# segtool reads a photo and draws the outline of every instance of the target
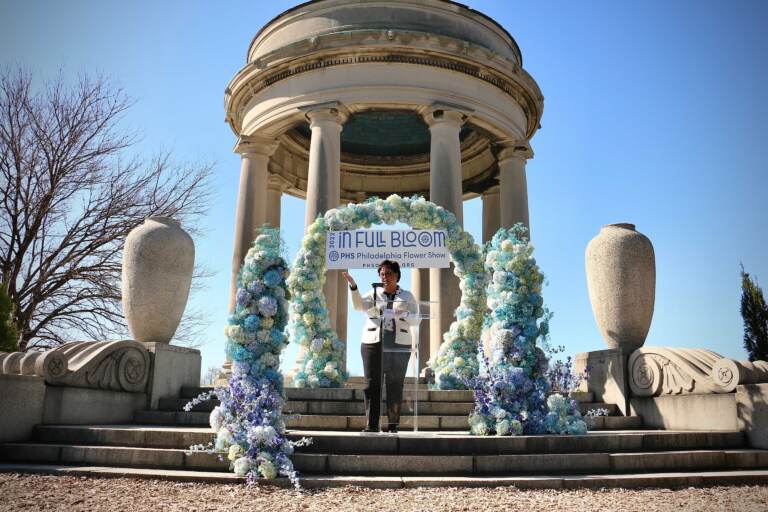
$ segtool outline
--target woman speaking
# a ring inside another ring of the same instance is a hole
[[[368,318],[364,325],[361,343],[361,351],[366,385],[364,391],[367,423],[362,432],[379,432],[382,364],[386,387],[388,427],[385,431],[396,434],[399,421],[403,392],[404,379],[410,354],[409,350],[413,341],[410,327],[419,324],[418,306],[413,294],[397,286],[401,276],[399,264],[395,261],[385,260],[377,268],[382,284],[362,296],[354,280],[347,272],[343,272],[351,290],[353,309],[365,312]]]

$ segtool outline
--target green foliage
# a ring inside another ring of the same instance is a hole
[[[768,309],[761,288],[741,266],[741,272],[742,284],[741,313],[744,323],[744,345],[750,361],[761,360],[768,360]]]
[[[7,292],[7,288],[4,284],[0,284],[0,352],[13,352],[18,350],[17,342],[18,338],[17,330],[12,320],[13,304]]]

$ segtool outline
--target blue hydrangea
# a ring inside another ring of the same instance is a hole
[[[246,305],[251,299],[251,294],[246,290],[241,288],[237,290],[236,299],[236,303],[241,306]]]
[[[286,343],[283,331],[286,324],[286,292],[280,287],[283,282],[283,273],[277,268],[286,268],[280,254],[280,239],[278,230],[263,229],[247,255],[238,280],[236,311],[227,321],[233,333],[238,331],[238,339],[228,339],[226,351],[232,362],[232,373],[227,386],[215,389],[221,404],[211,415],[211,425],[215,432],[215,449],[228,457],[233,471],[252,482],[259,478],[274,478],[279,475],[287,476],[298,488],[299,480],[290,458],[296,443],[287,439],[282,413],[284,404],[282,375],[279,370],[280,354]],[[272,324],[265,341],[253,339],[267,318]],[[251,334],[251,338],[241,336],[243,331]]]
[[[270,288],[274,288],[281,284],[283,280],[283,273],[281,269],[274,268],[267,271],[264,275],[264,284]]]
[[[277,312],[278,306],[277,301],[274,297],[266,296],[262,296],[257,303],[258,310],[260,314],[266,317],[270,317],[274,316]]]
[[[558,394],[549,395],[548,359],[538,344],[546,345],[549,313],[542,308],[543,302],[541,291],[544,279],[532,255],[533,247],[526,240],[524,227],[518,225],[507,231],[503,229],[498,231],[487,248],[485,265],[487,272],[493,276],[488,286],[487,301],[492,310],[484,327],[484,337],[491,342],[490,360],[480,348],[478,358],[481,364],[480,375],[472,383],[475,395],[475,407],[469,418],[470,431],[475,435],[562,434],[586,434],[586,424],[581,417],[575,403]]]
[[[256,332],[259,328],[261,323],[259,315],[248,315],[245,319],[243,323],[243,328],[248,332]]]

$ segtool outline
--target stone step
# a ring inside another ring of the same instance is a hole
[[[602,416],[600,417],[584,417],[590,431],[619,430],[629,430],[640,429],[643,425],[642,418],[639,416]]]
[[[365,377],[363,376],[350,376],[347,381],[345,385],[346,388],[360,389],[366,386]],[[418,384],[419,388],[427,389],[428,385],[426,378],[422,377],[418,377]],[[414,377],[406,376],[404,382],[406,387],[413,387],[415,383]]]
[[[286,427],[292,429],[343,430],[361,430],[366,424],[366,417],[361,415],[315,415],[299,414],[286,417]],[[608,416],[604,417],[585,417],[590,431],[623,430],[632,430],[642,428],[642,418],[638,416]],[[468,419],[467,415],[431,416],[420,416],[418,418],[418,430],[463,431],[468,431]],[[401,416],[400,430],[412,430],[415,421],[413,416]],[[382,416],[379,425],[387,425],[387,418]]]
[[[193,426],[209,426],[210,412],[161,411],[143,410],[145,411],[137,411],[134,415],[134,422],[137,424],[162,425]]]
[[[125,446],[96,446],[72,444],[10,443],[0,445],[0,460],[8,462],[23,462],[73,464],[87,464],[117,467],[128,467],[217,471],[228,471],[229,461],[221,460],[217,454],[205,452],[193,452],[182,449],[152,448]]]
[[[286,403],[286,412],[304,414],[355,415],[364,414],[364,407],[362,390],[340,389],[306,390],[296,388],[297,393],[290,394]],[[427,391],[418,393],[430,400],[419,398],[418,403],[419,413],[426,415],[467,415],[474,407],[472,396],[463,391]],[[584,416],[590,411],[607,412],[607,416],[617,416],[620,412],[615,404],[588,402],[578,402],[578,408]],[[182,411],[191,399],[166,397],[159,400],[159,411]],[[221,402],[211,399],[199,403],[191,409],[196,412],[209,412]],[[411,399],[411,395],[406,393],[403,403],[403,414],[410,414],[416,403]],[[308,393],[308,391],[323,391],[326,393]]]
[[[578,402],[594,402],[594,393],[587,391],[573,391],[567,395]]]
[[[214,386],[199,386],[197,387],[185,386],[181,388],[179,396],[180,398],[191,399],[195,398],[201,394],[209,392],[214,391]]]
[[[362,415],[303,415],[287,416],[285,423],[287,428],[291,429],[330,430],[346,430],[359,431],[366,426],[366,417]],[[399,427],[401,431],[412,430],[416,422],[419,430],[462,431],[468,431],[468,419],[466,415],[456,416],[423,416],[419,415],[417,419],[415,416],[402,416]],[[386,416],[381,416],[379,425],[387,426],[388,420]]]
[[[284,409],[287,414],[345,415],[365,415],[364,403],[360,401],[356,402],[350,401],[287,401]],[[428,416],[467,415],[474,409],[474,403],[464,402],[418,402],[418,414]],[[414,402],[404,401],[401,407],[401,416],[407,416],[414,414]]]
[[[301,414],[286,417],[286,427],[292,429],[343,430],[359,430],[366,426],[366,417],[361,415],[312,415]],[[585,417],[590,430],[595,431],[618,430],[630,430],[642,428],[642,418],[638,416],[608,416],[604,417]],[[468,419],[467,415],[435,416],[420,416],[418,418],[418,430],[463,431],[468,431]],[[415,422],[414,416],[402,416],[400,426],[400,430],[411,430]],[[387,425],[387,418],[382,415],[379,425]]]
[[[768,469],[768,450],[698,450],[649,453],[627,453],[621,454],[599,453],[564,454],[476,455],[402,455],[316,454],[315,458],[306,457],[309,454],[297,454],[296,465],[298,470],[310,474],[366,475],[389,476],[448,475],[484,476],[493,475],[572,474],[702,470],[733,469]]]
[[[302,488],[314,489],[353,486],[378,489],[401,488],[436,487],[468,488],[509,486],[524,489],[639,488],[674,488],[731,485],[768,485],[768,470],[736,470],[732,471],[709,471],[619,474],[597,474],[552,476],[468,477],[456,476],[440,477],[426,476],[422,477],[315,475],[301,475]],[[199,483],[237,483],[245,480],[228,472],[126,468],[99,466],[83,466],[40,464],[0,464],[0,473],[34,473],[64,476],[105,477],[166,480]],[[259,484],[280,487],[290,487],[290,483],[285,477],[267,481],[261,480]]]
[[[589,453],[571,454],[461,455],[420,455],[295,453],[293,458],[295,469],[306,474],[401,476],[438,475],[449,476],[528,475],[545,473],[552,475],[590,473],[675,471],[739,469],[768,469],[768,450],[715,450],[671,451],[650,453]],[[114,467],[134,467],[179,470],[228,471],[230,463],[215,453],[186,451],[178,449],[27,443],[0,444],[0,460],[7,462],[100,465]]]
[[[213,431],[209,428],[188,428],[131,425],[79,426],[67,426],[37,425],[33,431],[33,442],[64,444],[130,446],[152,448],[186,449],[194,445],[207,445],[213,441]]]
[[[300,448],[302,452],[320,453],[433,455],[476,454],[488,455],[501,454],[604,453],[710,449],[736,449],[745,447],[743,432],[733,431],[628,431],[592,432],[583,436],[561,436],[555,435],[504,437],[491,436],[487,437],[473,436],[463,432],[414,432],[402,431],[398,435],[348,432],[309,431],[291,430],[288,436],[293,439],[312,437],[312,445]]]
[[[285,395],[288,400],[312,400],[335,401],[362,401],[364,397],[364,389],[340,388],[285,388]],[[414,394],[414,390],[406,388],[404,392],[404,398],[411,401],[415,394],[419,401],[444,402],[471,402],[475,399],[473,392],[466,390],[434,390],[420,389]],[[205,388],[183,387],[180,394],[180,403],[184,404],[203,393],[212,390],[212,388]]]
[[[365,411],[363,401],[325,401],[321,400],[315,401],[304,400],[298,401],[290,400],[285,403],[285,414],[315,414],[338,415],[363,415]],[[466,416],[474,407],[474,403],[468,402],[420,402],[418,404],[418,411],[420,415],[459,415]],[[183,407],[190,401],[186,399],[168,398],[161,398],[159,404],[159,412],[184,412]],[[207,400],[196,405],[192,410],[196,412],[209,412],[220,403],[216,400]],[[402,415],[412,415],[415,407],[415,402],[405,400],[402,405]],[[137,418],[137,422],[144,421]]]
[[[184,407],[191,401],[188,399],[182,399],[169,397],[165,397],[159,399],[158,406],[158,411],[185,412]],[[212,411],[214,407],[221,405],[219,400],[212,399],[203,401],[195,405],[191,410],[191,412],[203,412],[208,413]]]
[[[364,389],[356,388],[285,388],[286,400],[302,401],[309,400],[339,401],[364,400]],[[474,402],[474,393],[470,390],[435,390],[419,389],[415,394],[413,390],[406,387],[404,394],[405,400],[413,400],[414,393],[420,402]],[[613,415],[617,410],[616,405],[594,402],[594,392],[573,392],[568,395],[581,404],[585,405],[584,413],[590,408],[607,408]],[[182,405],[203,393],[212,391],[213,387],[182,387],[179,399],[185,399]]]
[[[666,431],[635,431],[593,432],[583,436],[557,436],[479,437],[463,433],[402,431],[396,435],[382,433],[368,434],[357,432],[335,432],[300,430],[291,430],[288,436],[294,440],[309,436],[313,441],[311,445],[297,449],[299,452],[332,454],[449,455],[459,454],[476,455],[517,454],[658,452],[680,450],[724,450],[745,448],[742,432],[688,431],[684,432]],[[193,445],[205,445],[212,441],[213,433],[210,428],[172,427],[142,425],[70,426],[40,425],[34,428],[33,439],[38,443],[131,446],[153,448],[185,449]]]
[[[590,411],[594,411],[607,412],[607,416],[616,416],[620,415],[620,413],[617,405],[598,402],[577,402],[578,408],[582,415],[587,415]]]

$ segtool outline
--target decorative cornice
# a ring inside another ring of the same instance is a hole
[[[260,70],[254,65],[250,65],[241,71],[230,84],[225,100],[227,108],[227,120],[232,124],[233,130],[239,133],[240,109],[264,89],[283,80],[305,73],[339,66],[370,63],[397,63],[440,68],[467,75],[483,81],[499,89],[511,97],[522,109],[527,121],[526,139],[530,139],[538,128],[543,109],[543,97],[533,81],[526,73],[522,72],[509,75],[486,66],[481,66],[452,55],[439,55],[426,53],[422,50],[396,49],[379,49],[353,50],[344,48],[333,54],[317,55],[293,59]]]

